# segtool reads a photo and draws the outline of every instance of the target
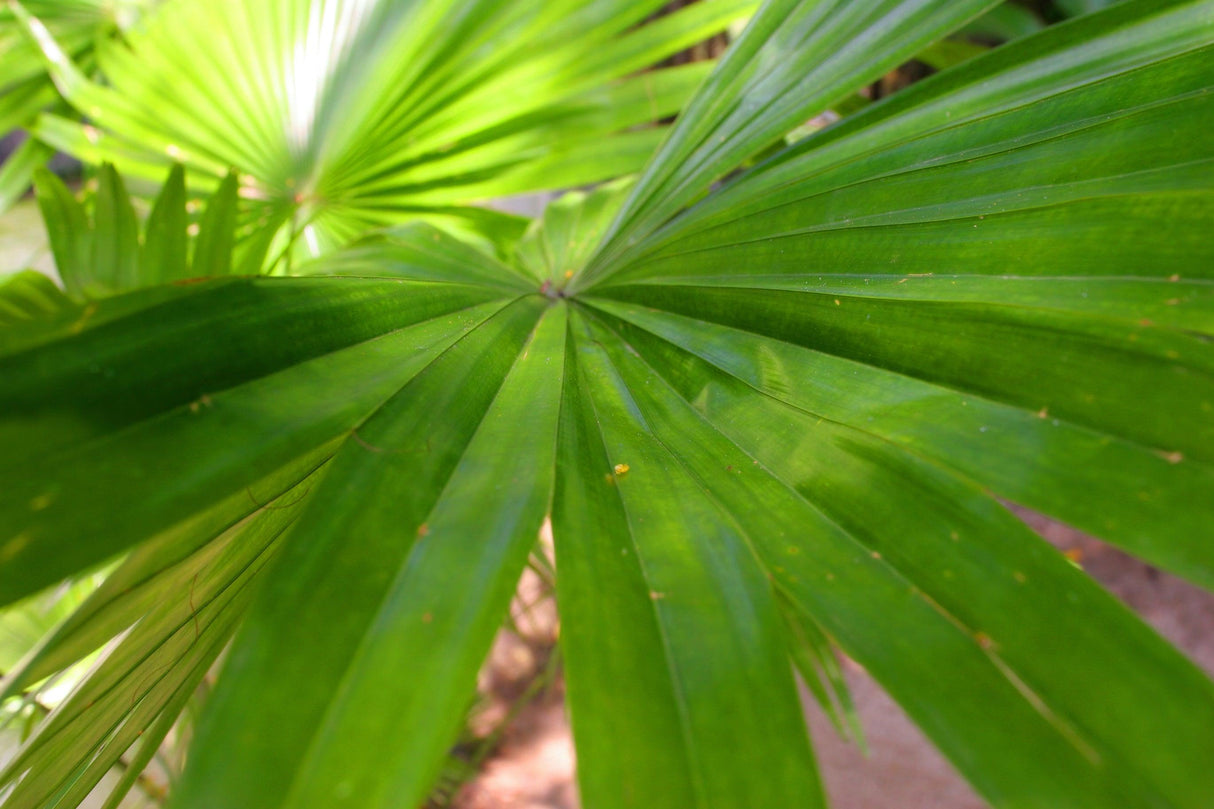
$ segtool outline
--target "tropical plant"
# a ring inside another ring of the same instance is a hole
[[[1214,586],[1214,246],[1205,234],[1214,216],[1214,1],[1133,0],[1026,37],[925,80],[743,168],[793,129],[994,5],[986,0],[768,0],[696,93],[639,177],[564,197],[520,237],[492,244],[425,220],[398,226],[291,267],[292,278],[230,277],[71,303],[0,332],[0,602],[10,604],[122,554],[126,556],[90,599],[6,683],[13,694],[121,634],[108,656],[5,770],[9,807],[72,805],[134,743],[136,772],[235,632],[174,798],[178,807],[412,807],[424,797],[456,735],[481,662],[544,520],[553,525],[561,635],[582,799],[587,807],[811,807],[825,805],[789,659],[825,700],[842,700],[832,659],[836,645],[872,673],[987,800],[999,807],[1208,807],[1214,792],[1214,682],[1006,510],[1000,498],[1055,516],[1207,588]],[[335,244],[382,220],[360,201],[333,207]],[[376,130],[351,126],[344,144],[377,150]],[[436,13],[507,4],[430,2]]]
[[[642,26],[648,15],[664,5],[654,0],[618,0],[587,4],[573,0],[508,4],[494,0],[421,2],[223,1],[174,3],[127,34],[125,45],[96,52],[105,83],[90,81],[37,18],[13,1],[13,11],[42,50],[47,70],[86,124],[46,112],[28,127],[37,140],[95,164],[111,161],[125,176],[158,182],[172,162],[188,166],[193,185],[209,188],[235,168],[245,207],[240,241],[264,257],[271,240],[268,269],[285,270],[292,255],[314,256],[376,227],[422,217],[468,232],[492,234],[499,243],[522,228],[518,220],[466,204],[532,191],[598,182],[641,167],[661,139],[664,127],[651,125],[679,110],[711,66],[704,62],[658,70],[641,71],[751,11],[755,0],[709,0]]]
[[[32,124],[42,111],[70,115],[55,89],[35,43],[25,36],[14,22],[14,11],[7,5],[0,6],[0,133],[6,133]],[[158,4],[161,0],[27,0],[26,7],[62,44],[63,50],[87,71],[94,69],[96,50],[137,23],[144,13]],[[55,151],[39,139],[27,139],[0,169],[0,211],[5,210],[23,194],[36,167],[46,161]]]

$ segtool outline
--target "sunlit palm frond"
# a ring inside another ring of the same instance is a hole
[[[524,4],[499,0],[400,3],[377,0],[280,0],[251,4],[236,0],[186,0],[167,6],[121,44],[115,43],[98,53],[107,86],[92,83],[72,65],[69,53],[30,15],[21,14],[31,34],[38,39],[63,94],[91,122],[86,127],[45,114],[32,129],[40,139],[94,162],[111,161],[125,174],[158,180],[169,162],[183,162],[200,182],[237,170],[247,205],[246,229],[281,231],[271,261],[290,243],[305,255],[316,254],[374,227],[422,216],[467,223],[488,218],[460,206],[512,194],[595,182],[638,169],[663,135],[658,122],[678,111],[708,70],[704,64],[641,73],[666,56],[717,32],[749,11],[753,2],[712,0],[642,25],[663,4],[653,0]]]

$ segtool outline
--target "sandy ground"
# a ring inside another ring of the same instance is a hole
[[[852,744],[841,741],[828,721],[811,705],[806,708],[819,761],[834,809],[982,809],[986,806],[931,746],[883,691],[855,664],[845,666],[870,749],[867,758]],[[458,809],[576,809],[575,759],[559,683],[546,696],[525,709],[507,731],[498,753],[487,762],[478,778],[465,786],[455,804]],[[1021,516],[1061,550],[1068,551],[1085,569],[1208,672],[1214,675],[1214,595],[1152,568],[1083,534],[1026,511]],[[495,650],[483,684],[495,688],[492,678],[520,679],[536,661],[527,659],[531,648],[516,639],[502,639]],[[544,614],[540,634],[555,631],[555,616]]]

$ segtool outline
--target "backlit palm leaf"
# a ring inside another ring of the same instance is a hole
[[[639,25],[663,4],[658,0],[619,0],[589,4],[567,0],[534,4],[486,0],[474,2],[383,2],[379,0],[274,0],[253,4],[237,0],[171,3],[130,36],[129,45],[115,45],[98,53],[106,87],[87,81],[39,22],[15,7],[44,51],[62,93],[91,123],[86,127],[46,114],[32,130],[39,138],[87,160],[112,162],[126,174],[159,180],[170,162],[182,162],[200,178],[216,180],[232,168],[240,173],[242,196],[250,206],[245,228],[280,234],[271,260],[292,245],[303,255],[314,255],[374,227],[424,215],[474,230],[491,228],[489,214],[457,207],[502,196],[603,180],[641,167],[661,138],[662,129],[651,125],[677,111],[707,71],[705,63],[644,73],[638,71],[722,29],[754,5],[743,0],[709,0],[648,25]]]
[[[32,126],[39,112],[55,110],[65,112],[36,45],[15,23],[14,11],[8,4],[0,4],[0,133],[8,133],[16,129]],[[83,65],[93,65],[96,46],[132,26],[161,0],[29,0],[25,5],[29,12],[38,16],[59,41],[66,53]],[[27,189],[34,169],[46,161],[54,150],[37,140],[27,140],[0,166],[0,212],[8,209]]]

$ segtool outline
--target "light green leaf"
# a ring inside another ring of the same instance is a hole
[[[33,270],[25,270],[0,280],[0,328],[10,327],[55,314],[71,306],[71,302],[65,297],[60,289],[45,275]]]
[[[298,274],[393,278],[419,281],[456,282],[499,288],[505,294],[523,294],[534,291],[536,284],[512,267],[505,264],[476,245],[431,224],[419,222],[386,231],[340,252],[320,258],[297,268]]]
[[[552,287],[564,289],[572,276],[582,269],[632,187],[632,179],[624,179],[603,186],[589,193],[574,191],[566,194],[546,207],[542,218],[535,221],[516,247],[514,260],[533,276],[544,280]]]
[[[6,685],[12,682],[15,669],[44,638],[71,616],[87,599],[96,587],[102,576],[86,576],[71,585],[44,592],[5,608],[0,614],[0,673]]]
[[[85,70],[92,70],[95,63],[93,51],[95,43],[134,23],[143,12],[160,0],[122,0],[122,9],[116,9],[112,0],[27,0],[23,6],[16,8],[8,3],[0,4],[0,134],[30,128],[39,112],[51,110],[67,111],[49,76],[38,46],[16,21],[21,13],[32,12]],[[0,171],[0,213],[7,211],[27,190],[35,168],[45,164],[56,150],[32,137],[6,160]]]
[[[47,161],[55,151],[36,140],[28,139],[5,159],[0,169],[0,213],[9,210],[30,188],[35,169]]]
[[[183,167],[174,166],[148,217],[142,240],[138,218],[124,182],[110,163],[101,168],[97,191],[85,198],[93,210],[92,218],[63,182],[42,168],[37,177],[38,200],[49,232],[57,267],[69,292],[79,299],[97,299],[166,282],[183,283],[231,275],[238,215],[237,180],[231,174],[208,199],[199,225],[189,224]],[[257,271],[270,241],[250,238],[240,261]]]
[[[611,0],[588,12],[580,1],[562,0],[537,6],[491,0],[408,3],[301,0],[271,0],[254,8],[236,0],[169,3],[128,36],[128,47],[102,47],[97,54],[106,84],[96,83],[72,63],[71,52],[21,6],[13,6],[64,97],[91,122],[90,128],[45,115],[32,127],[38,138],[89,160],[114,162],[125,174],[156,180],[167,162],[183,162],[199,187],[213,186],[231,167],[238,171],[250,221],[272,221],[284,249],[305,258],[349,241],[360,232],[483,198],[608,179],[641,167],[659,138],[629,131],[630,126],[676,112],[702,75],[702,68],[679,68],[644,78],[627,77],[724,28],[753,9],[754,0],[707,0],[647,26],[644,19],[662,6],[661,0]],[[585,159],[594,140],[603,148],[593,161]]]

